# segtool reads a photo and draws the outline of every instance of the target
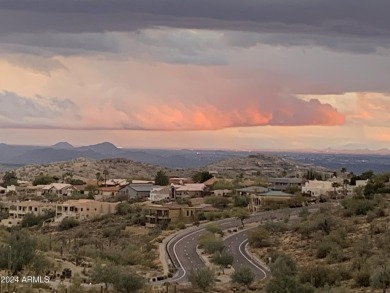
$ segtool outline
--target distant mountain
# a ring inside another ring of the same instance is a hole
[[[71,143],[65,142],[59,142],[51,146],[51,148],[58,149],[72,149],[74,148],[73,145],[69,144]]]
[[[86,151],[90,150],[104,155],[111,156],[115,156],[123,152],[113,144],[109,142],[104,142],[102,143],[96,144],[94,145],[84,146],[76,148],[77,151]]]
[[[105,158],[105,156],[92,150],[79,151],[60,149],[47,148],[43,149],[37,149],[25,152],[24,154],[17,156],[12,159],[12,164],[49,164],[47,163],[66,161],[81,157],[93,159],[101,159]],[[11,163],[10,161],[6,163]]]

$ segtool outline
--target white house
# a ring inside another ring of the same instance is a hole
[[[322,195],[326,195],[330,192],[334,192],[333,182],[327,181],[323,181],[311,180],[307,182],[306,182],[304,186],[302,188],[302,193],[305,194],[309,194],[314,197],[319,197]],[[343,187],[339,187],[335,190],[339,193],[342,188]]]
[[[162,200],[171,198],[173,193],[173,187],[171,186],[165,186],[163,187],[158,187],[154,188],[150,191],[150,195],[148,199],[153,202],[161,201]]]
[[[9,185],[11,186],[7,186],[6,189],[6,193],[11,192],[16,192],[17,190],[16,191],[16,186],[14,185]]]

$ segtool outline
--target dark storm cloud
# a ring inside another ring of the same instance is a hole
[[[237,30],[259,32],[299,33],[322,34],[387,38],[390,36],[390,23],[388,15],[390,8],[390,1],[386,0],[321,0],[256,0],[157,0],[19,0],[0,0],[0,30],[1,34],[24,33],[57,32],[79,33],[84,32],[127,31],[156,26],[166,26],[180,28],[196,28]]]

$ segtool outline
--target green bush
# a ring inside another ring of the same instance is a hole
[[[62,220],[58,227],[58,230],[61,231],[67,230],[78,226],[79,224],[79,223],[76,219],[72,218],[66,218]]]
[[[299,275],[299,278],[302,283],[309,283],[313,285],[313,286],[317,288],[324,287],[326,283],[327,284],[331,286],[333,286],[336,282],[340,280],[340,275],[333,268],[326,266],[320,265],[316,265],[314,266],[309,266],[302,268],[302,269]]]

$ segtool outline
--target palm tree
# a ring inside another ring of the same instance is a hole
[[[105,184],[105,187],[107,187],[107,182],[106,184],[107,180],[107,177],[109,174],[108,170],[106,168],[103,172]]]
[[[337,196],[336,188],[339,187],[339,183],[335,182],[334,183],[333,181],[332,186],[334,189],[334,195],[336,198],[337,199],[338,199]]]
[[[98,172],[94,175],[96,176],[97,185],[99,188],[99,183],[101,180],[101,174],[102,173]]]

